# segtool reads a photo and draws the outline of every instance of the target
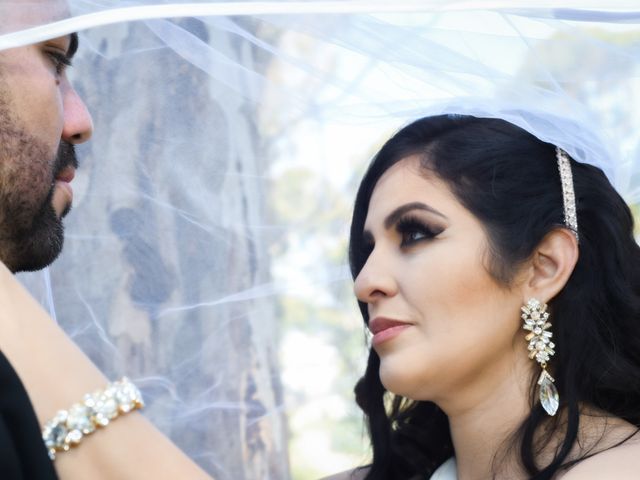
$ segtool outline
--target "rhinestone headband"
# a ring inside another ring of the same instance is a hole
[[[573,232],[577,240],[579,240],[577,214],[573,180],[569,158],[565,151],[558,147],[556,147],[556,154],[562,187],[564,208],[565,225]]]

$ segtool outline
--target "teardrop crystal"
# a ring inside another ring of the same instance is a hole
[[[539,397],[542,405],[545,410],[550,416],[554,416],[556,414],[559,404],[559,396],[556,388],[554,384],[549,377],[546,376],[541,379],[540,386],[540,390]]]

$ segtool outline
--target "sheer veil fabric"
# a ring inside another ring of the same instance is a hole
[[[362,430],[350,388],[363,370],[366,347],[346,265],[346,240],[354,189],[373,151],[398,128],[416,117],[443,112],[504,118],[565,149],[575,159],[601,167],[630,205],[638,203],[639,124],[640,8],[624,1],[474,1],[374,1],[180,2],[73,0],[1,1],[0,49],[17,47],[78,31],[81,46],[69,75],[93,114],[95,131],[92,141],[78,148],[81,165],[74,183],[74,211],[67,218],[64,254],[47,271],[20,276],[63,327],[111,378],[126,374],[139,384],[147,400],[147,416],[218,480],[314,478],[367,461],[361,450],[339,442],[346,436],[358,443]]]

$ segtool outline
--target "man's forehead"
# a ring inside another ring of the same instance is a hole
[[[25,1],[13,0],[0,0],[0,34],[12,32],[27,28],[45,24],[68,18],[70,14],[67,0],[29,0]]]

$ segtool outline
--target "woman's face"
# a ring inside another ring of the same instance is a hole
[[[383,384],[389,391],[416,400],[432,400],[445,410],[465,407],[462,401],[486,398],[488,388],[496,388],[512,376],[515,366],[527,363],[526,344],[520,322],[520,308],[524,300],[516,279],[509,288],[498,284],[488,272],[489,255],[487,238],[481,224],[455,197],[444,182],[420,170],[418,158],[410,157],[397,163],[383,174],[373,191],[364,228],[364,237],[372,251],[355,281],[355,291],[359,300],[367,304],[373,338],[372,343],[381,360],[380,375]]]

